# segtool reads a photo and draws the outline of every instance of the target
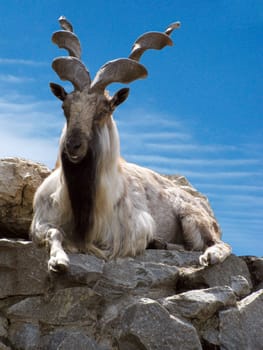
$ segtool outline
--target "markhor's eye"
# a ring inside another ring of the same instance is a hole
[[[106,117],[107,117],[108,113],[109,115],[109,110],[105,108],[105,109],[102,110],[98,113],[97,114],[95,119],[97,120],[101,120]]]
[[[103,112],[101,112],[97,114],[95,119],[98,120],[102,120],[105,115]]]

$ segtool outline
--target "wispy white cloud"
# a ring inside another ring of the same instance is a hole
[[[9,96],[3,96],[0,100],[0,140],[1,144],[0,151],[0,157],[11,157],[15,156],[29,159],[46,164],[52,168],[57,157],[58,141],[64,120],[61,115],[55,115],[54,111],[55,107],[55,103],[48,101],[35,101],[33,97],[16,94]]]
[[[205,189],[214,189],[228,191],[237,191],[242,193],[243,192],[255,192],[260,193],[262,190],[263,192],[263,186],[261,185],[249,185],[243,184],[239,185],[233,184],[225,184],[205,183],[201,183],[203,184],[196,183],[196,186],[199,186]]]
[[[134,161],[155,164],[167,164],[176,166],[187,165],[192,166],[190,167],[197,166],[232,166],[230,167],[237,166],[244,166],[261,164],[261,159],[231,159],[201,158],[203,159],[197,158],[174,158],[162,156],[153,155],[131,154],[128,155],[129,160]]]
[[[259,206],[257,206],[253,207],[253,210],[249,211],[249,214],[247,210],[242,210],[242,208],[239,208],[234,211],[230,210],[228,210],[227,206],[223,208],[225,209],[218,209],[218,212],[217,210],[218,215],[226,220],[229,218],[233,218],[235,220],[239,221],[240,218],[244,218],[244,220],[248,219],[246,218],[256,220],[260,218],[260,219],[262,223],[262,208]]]
[[[121,132],[126,130],[130,130],[135,128],[139,131],[142,127],[146,127],[146,130],[150,131],[156,128],[158,128],[159,131],[165,129],[169,129],[166,131],[179,129],[184,132],[184,125],[179,118],[169,115],[165,113],[160,113],[153,111],[146,110],[142,108],[129,108],[125,107],[127,108],[122,109],[121,112],[117,110],[115,113],[115,117],[117,122],[118,127],[119,127]]]
[[[212,152],[229,151],[233,151],[233,152],[238,150],[238,147],[234,145],[206,144],[192,143],[172,144],[174,143],[169,144],[163,143],[165,144],[157,143],[149,143],[148,142],[147,147],[153,151],[159,150],[162,151],[173,151],[180,152],[189,151],[198,153],[203,152]]]
[[[1,82],[10,83],[21,83],[30,82],[34,81],[34,79],[30,77],[17,76],[9,74],[0,74],[0,80]]]
[[[246,228],[233,225],[235,226],[227,226],[223,228],[223,239],[231,245],[233,250],[233,254],[244,255],[253,255],[262,256],[262,237],[261,232],[253,232],[253,228],[247,227]]]
[[[0,158],[11,157],[19,157],[31,160],[42,163],[46,165],[50,168],[53,168],[56,160],[58,149],[58,141],[55,137],[47,139],[39,138],[30,138],[19,135],[19,133],[9,133],[0,131],[1,148],[0,149]]]
[[[175,139],[178,140],[190,140],[188,139],[192,137],[188,134],[183,132],[177,132],[173,131],[175,132],[142,132],[135,134],[136,133],[125,132],[121,132],[121,139],[124,140],[130,139],[128,140],[140,139],[141,141],[145,141],[145,142],[152,139],[154,140],[158,140],[161,142],[170,142]]]
[[[19,102],[5,101],[0,100],[0,134],[7,130],[10,135],[11,131],[14,135],[26,137],[35,137],[38,135],[39,138],[49,134],[57,134],[61,130],[64,120],[62,116],[55,117],[57,113],[53,110],[55,106],[52,102],[46,101],[37,102],[25,101],[23,103]]]
[[[35,66],[43,66],[48,65],[48,62],[29,60],[24,59],[8,58],[0,58],[0,64],[14,65],[18,65]]]
[[[215,198],[218,200],[222,201],[226,204],[230,202],[232,206],[239,207],[249,207],[250,207],[250,209],[252,204],[255,208],[259,207],[263,208],[263,196],[259,195],[239,194],[220,193],[212,192],[214,193],[209,193],[210,198]]]
[[[183,175],[189,177],[189,178],[200,179],[200,178],[209,180],[216,179],[225,179],[248,178],[255,177],[262,178],[263,176],[263,172],[257,171],[215,171],[213,172],[208,169],[204,169],[203,171],[198,171],[180,168],[170,167],[164,167],[156,165],[151,166],[154,170],[163,174],[171,174],[175,173],[178,174],[178,173]]]
[[[259,218],[252,218],[249,216],[244,216],[244,214],[241,218],[240,216],[237,220],[237,217],[234,218],[228,217],[225,219],[224,220],[224,224],[227,225],[233,225],[237,226],[237,224],[240,225],[244,225],[244,224],[252,226],[253,225],[254,227],[258,227],[262,228],[262,220]]]

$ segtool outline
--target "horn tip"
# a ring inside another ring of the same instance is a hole
[[[69,21],[68,21],[66,17],[62,15],[63,16],[60,16],[58,20],[62,29],[65,30],[69,30],[67,31],[73,32],[73,27]]]
[[[169,35],[174,31],[172,30],[179,29],[181,26],[181,22],[179,21],[177,21],[169,25],[165,31],[165,34]]]

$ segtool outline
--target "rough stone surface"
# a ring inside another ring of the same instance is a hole
[[[97,344],[94,340],[83,333],[81,332],[68,332],[63,339],[58,345],[57,347],[51,346],[46,347],[47,350],[58,350],[56,349],[63,350],[70,350],[74,349],[83,350],[89,349],[90,350],[102,350],[103,348]]]
[[[28,238],[28,232],[32,217],[32,203],[34,194],[37,188],[41,183],[50,173],[49,169],[42,165],[17,158],[5,158],[0,160],[0,237],[9,237]]]
[[[190,266],[198,266],[199,264],[199,260],[200,252],[186,251],[179,251],[181,252],[170,250],[146,250],[143,255],[141,255],[135,258],[136,260],[146,262],[158,261],[162,261],[163,264],[171,266],[183,267]]]
[[[19,322],[15,324],[15,326],[11,325],[10,328],[9,336],[11,340],[12,346],[19,349],[20,348],[28,350],[32,350],[37,349],[40,339],[40,331],[39,326],[31,323],[27,323],[23,321],[24,322]]]
[[[94,288],[98,293],[108,295],[109,299],[117,298],[117,299],[126,294],[135,295],[142,295],[147,292],[153,296],[157,288],[159,294],[162,286],[167,287],[162,293],[168,293],[175,288],[177,279],[179,274],[179,271],[177,267],[153,262],[152,263],[139,261],[131,258],[120,258],[113,261],[108,262],[105,266],[103,275]]]
[[[219,336],[219,322],[218,315],[217,313],[212,317],[211,317],[206,321],[202,324],[195,324],[199,332],[200,337],[202,340],[202,344],[204,349],[219,349],[220,345]]]
[[[263,349],[263,319],[262,315],[263,309],[263,290],[255,292],[239,302],[236,308],[232,308],[228,310],[220,312],[220,343],[223,349],[227,349],[231,350],[238,349]]]
[[[248,267],[251,274],[251,277],[253,281],[255,291],[263,288],[263,283],[262,285],[263,277],[263,260],[262,256],[261,258],[253,256],[245,256],[241,258],[246,262],[246,263]]]
[[[6,239],[1,239],[0,250],[0,269],[1,279],[0,298],[9,297],[19,295],[34,295],[43,293],[46,285],[46,278],[48,278],[45,259],[47,256],[45,251],[34,248],[31,242],[21,241],[10,241]]]
[[[11,350],[11,348],[0,341],[0,350]]]
[[[93,306],[94,304],[98,305],[102,302],[102,298],[89,288],[83,287],[73,287],[69,288],[66,288],[47,295],[30,297],[24,299],[13,305],[7,309],[7,314],[9,319],[15,320],[32,320],[35,322],[41,322],[42,324],[53,325],[57,324],[64,325],[78,322],[79,324],[92,322],[97,320],[97,310],[94,310]]]
[[[263,308],[263,258],[229,256],[224,263],[208,267],[200,267],[198,260],[201,252],[149,250],[134,258],[125,258],[108,261],[104,261],[93,256],[81,254],[70,254],[70,267],[68,272],[63,274],[48,274],[47,266],[48,256],[45,248],[37,249],[30,241],[18,239],[27,237],[32,214],[32,203],[33,195],[37,187],[50,172],[47,168],[34,163],[14,158],[0,161],[0,307],[0,350],[67,350],[71,349],[114,350],[227,349],[262,350]],[[201,199],[205,207],[209,210],[205,197],[193,189],[184,177],[173,176],[172,180]]]
[[[7,336],[8,322],[6,318],[0,317],[0,340],[1,338],[1,337],[5,337]]]
[[[215,314],[218,310],[223,308],[227,306],[236,306],[236,299],[235,295],[233,291],[230,287],[224,286],[226,287],[215,287],[207,289],[190,291],[168,297],[161,300],[162,305],[174,316],[182,316],[191,319],[195,319],[206,320]]]
[[[123,316],[120,321],[121,327],[118,337],[119,350],[138,349],[158,349],[169,350],[182,348],[186,350],[202,349],[196,330],[191,324],[171,316],[165,309],[160,306],[157,302],[147,298],[142,298],[136,303],[128,307],[125,311]]]
[[[246,278],[240,275],[235,275],[237,276],[232,276],[231,281],[231,286],[237,297],[244,297],[250,294],[251,290],[249,283]]]
[[[32,242],[0,239],[0,267],[1,281],[0,294],[0,349],[24,350],[35,349],[47,350],[64,349],[130,350],[209,349],[259,349],[262,342],[262,327],[263,289],[243,297],[250,289],[243,293],[242,282],[247,287],[251,280],[245,262],[236,256],[231,256],[219,267],[197,267],[199,253],[148,250],[142,255],[135,258],[121,258],[107,262],[90,255],[78,254],[70,254],[70,270],[63,274],[47,274],[48,255],[45,249],[35,248]],[[185,273],[186,269],[198,274],[198,282],[194,289],[182,290],[186,285]],[[198,288],[200,280],[205,284],[219,284],[206,288]],[[231,276],[230,266],[234,262],[237,275]],[[224,276],[222,284],[219,276]],[[211,271],[217,275],[212,278]]]
[[[234,255],[232,255],[221,264],[212,265],[206,268],[202,267],[187,267],[180,270],[180,277],[181,283],[180,288],[184,290],[222,286],[226,285],[231,287],[232,281],[233,276],[243,276],[248,282],[249,287],[252,288],[252,283],[250,273],[246,264],[243,260]]]

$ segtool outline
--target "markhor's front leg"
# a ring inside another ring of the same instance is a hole
[[[182,217],[181,222],[183,230],[184,240],[189,248],[196,251],[200,250],[205,252],[199,257],[199,264],[205,266],[216,264],[223,262],[231,253],[231,247],[220,239],[220,232],[216,223],[214,219],[212,219],[208,216],[206,216],[201,213],[192,212],[191,214],[186,215]]]
[[[47,242],[49,246],[50,250],[50,258],[48,262],[48,267],[49,271],[56,272],[64,272],[68,270],[69,264],[69,259],[62,246],[63,239],[63,235],[62,234],[59,230],[55,228],[52,228],[48,230],[47,235]]]
[[[223,262],[231,253],[231,247],[226,243],[222,241],[220,241],[211,246],[207,248],[203,254],[199,257],[199,261],[201,265],[206,266],[215,264]]]

